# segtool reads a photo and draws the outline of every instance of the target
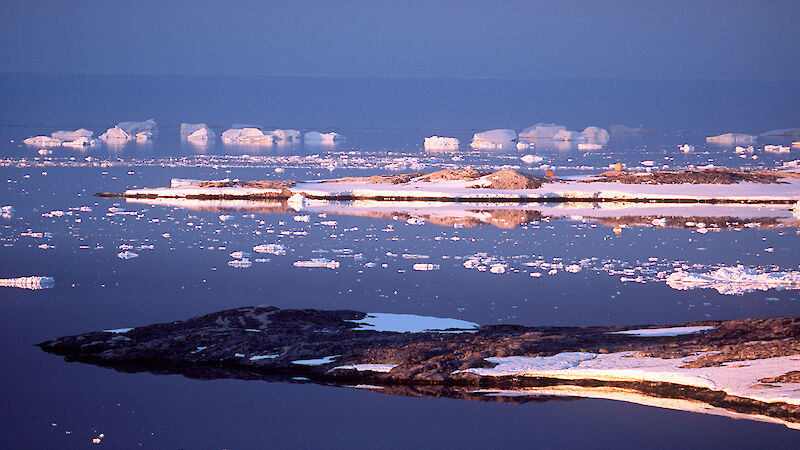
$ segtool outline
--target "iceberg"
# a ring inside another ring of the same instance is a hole
[[[435,136],[426,137],[424,140],[424,148],[427,150],[457,150],[459,147],[459,140],[455,138],[447,137],[441,137],[434,135]]]
[[[82,148],[86,146],[92,146],[97,144],[97,139],[92,139],[85,137],[80,137],[72,141],[62,142],[61,146],[65,147],[78,148]]]
[[[62,145],[62,141],[63,140],[46,136],[37,136],[28,138],[23,141],[26,145],[34,146],[47,147],[53,147]]]
[[[729,145],[729,146],[742,144],[747,145],[755,144],[757,136],[740,133],[726,133],[720,135],[708,137],[706,138],[706,142],[722,145]]]
[[[30,276],[27,277],[23,277],[7,279],[0,279],[0,287],[13,287],[25,289],[35,290],[51,288],[54,286],[54,277]]]
[[[180,127],[180,135],[182,140],[186,140],[194,142],[204,142],[215,139],[216,135],[213,130],[210,129],[207,124],[203,123],[192,124],[190,123],[182,123]]]
[[[74,141],[80,138],[84,138],[91,139],[94,133],[92,131],[82,128],[73,131],[69,131],[61,130],[51,133],[51,137],[57,139],[64,141]]]
[[[575,131],[565,130],[560,130],[551,138],[554,140],[558,140],[567,142],[570,141],[575,141],[580,140],[583,138],[582,134]]]
[[[271,133],[276,140],[287,142],[292,142],[299,141],[301,134],[299,130],[287,129],[274,129]]]
[[[257,128],[231,128],[222,133],[221,138],[224,144],[273,144],[274,135],[270,134],[264,134],[263,131]]]
[[[527,164],[532,164],[536,162],[540,162],[544,160],[541,156],[537,156],[528,154],[521,157],[521,161]]]
[[[511,145],[515,141],[517,140],[517,135],[515,131],[510,129],[495,129],[474,134],[471,147],[478,149],[493,149]]]
[[[788,146],[774,145],[766,145],[764,146],[764,150],[765,152],[776,153],[789,153],[790,151],[790,147]]]
[[[315,268],[324,268],[335,269],[339,268],[340,264],[338,261],[321,258],[315,258],[305,261],[295,261],[292,265],[296,267]]]
[[[304,141],[312,143],[332,143],[335,141],[342,140],[346,139],[343,136],[335,132],[323,133],[316,131],[309,131],[304,134]]]
[[[126,121],[128,122],[120,122],[112,128],[110,128],[104,133],[99,136],[100,139],[107,142],[112,141],[127,141],[129,140],[144,141],[151,139],[157,135],[157,125],[154,119],[149,119],[142,122]]]
[[[112,127],[114,128],[109,128],[106,132],[100,135],[99,138],[100,139],[107,142],[112,141],[127,141],[131,139],[130,135],[122,129],[116,126]]]
[[[525,129],[519,133],[519,138],[530,139],[551,139],[555,137],[555,135],[561,131],[566,131],[566,127],[561,125],[557,125],[553,123],[539,123]]]
[[[794,139],[800,138],[800,128],[791,128],[787,129],[780,129],[767,131],[761,134],[761,136],[770,137],[790,137]]]
[[[576,147],[580,150],[598,150],[602,149],[602,145],[601,144],[593,143],[579,143]]]
[[[582,131],[582,137],[589,143],[600,144],[602,145],[607,143],[610,137],[609,132],[605,129],[594,126],[589,126]]]

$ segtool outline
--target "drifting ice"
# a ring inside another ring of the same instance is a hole
[[[553,123],[537,123],[537,124],[527,128],[519,133],[519,138],[530,139],[550,139],[554,138],[556,134],[562,131],[566,131],[566,127],[561,125],[557,125]]]
[[[292,264],[296,267],[317,268],[323,268],[336,269],[341,265],[338,261],[325,259],[326,258],[314,258],[307,261],[297,261]]]
[[[209,140],[213,140],[216,138],[216,134],[204,123],[193,124],[189,123],[182,123],[180,127],[180,135],[182,140],[186,140],[194,142],[205,142]]]
[[[222,133],[221,138],[224,144],[272,144],[274,139],[273,134],[264,134],[263,131],[257,128],[231,128]]]
[[[0,279],[0,287],[13,287],[34,290],[50,288],[54,286],[54,277],[28,276],[30,277],[23,277],[7,279]]]
[[[536,162],[540,162],[543,161],[543,158],[539,156],[531,155],[526,155],[522,157],[521,158],[522,162],[526,163],[527,164],[532,164]]]
[[[149,119],[142,122],[137,122],[131,121],[125,122],[121,122],[109,129],[99,137],[102,141],[126,141],[131,140],[144,141],[152,138],[157,135],[157,125],[154,119]]]
[[[435,136],[426,137],[424,141],[424,148],[430,150],[454,150],[458,149],[459,145],[459,140],[455,138],[445,137],[440,137],[433,135]]]
[[[478,149],[490,149],[499,148],[510,145],[513,142],[517,140],[517,135],[515,131],[510,129],[495,129],[474,134],[471,147]]]
[[[342,140],[346,139],[343,136],[335,132],[323,133],[316,131],[309,131],[304,134],[304,141],[310,143],[332,143],[335,141]]]
[[[756,136],[746,134],[738,133],[727,133],[716,136],[706,137],[706,142],[718,144],[723,145],[736,145],[743,144],[748,145],[755,144],[756,140]]]
[[[742,266],[724,267],[706,274],[686,272],[676,272],[669,275],[666,282],[672,289],[685,290],[697,288],[711,288],[716,290],[721,294],[731,295],[752,292],[756,290],[765,291],[773,288],[794,289],[800,289],[800,272],[777,272],[759,273],[755,270],[746,268]]]

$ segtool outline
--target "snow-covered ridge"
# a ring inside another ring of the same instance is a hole
[[[739,265],[735,267],[723,267],[709,273],[677,272],[670,274],[666,282],[671,288],[679,290],[686,290],[698,288],[707,289],[714,289],[720,293],[728,295],[741,294],[758,290],[763,291],[776,288],[792,290],[800,289],[800,272],[796,271],[778,272],[767,272],[761,273],[756,270]]]
[[[778,377],[791,371],[800,369],[800,356],[786,356],[725,363],[716,367],[684,368],[685,364],[693,361],[697,356],[672,359],[636,356],[638,352],[622,352],[603,354],[583,352],[565,352],[550,356],[518,356],[485,358],[489,362],[498,365],[492,368],[476,368],[459,371],[482,376],[521,376],[566,379],[587,379],[603,381],[643,381],[669,383],[721,391],[731,395],[769,403],[778,402],[800,405],[800,383],[770,383],[767,390],[759,380],[766,378]]]
[[[34,290],[45,289],[54,287],[54,277],[30,276],[28,277],[24,277],[5,279],[0,279],[0,287],[13,287]]]

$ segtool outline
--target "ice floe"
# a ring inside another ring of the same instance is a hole
[[[457,150],[459,147],[459,140],[455,138],[447,137],[441,137],[434,135],[435,136],[426,137],[424,140],[424,148],[427,150]]]
[[[710,288],[727,295],[741,294],[756,291],[764,291],[777,288],[795,290],[800,288],[800,272],[795,271],[779,272],[760,272],[754,269],[741,266],[723,267],[708,273],[697,273],[680,271],[670,274],[666,280],[671,289],[684,290],[699,288],[705,289]]]
[[[295,261],[292,265],[296,267],[313,268],[324,268],[335,269],[339,268],[340,264],[338,261],[326,259],[327,258],[312,258],[311,260]]]
[[[54,277],[30,276],[25,277],[12,278],[4,279],[0,279],[0,287],[13,287],[34,290],[52,288],[54,285]]]
[[[360,326],[355,330],[367,330],[383,332],[411,333],[432,332],[473,332],[480,328],[478,324],[461,320],[449,318],[441,318],[408,314],[380,313],[369,313],[364,319],[358,320],[348,320]]]

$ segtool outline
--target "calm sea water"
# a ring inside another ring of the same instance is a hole
[[[663,324],[698,320],[798,315],[798,291],[760,291],[727,296],[712,290],[674,290],[657,275],[678,266],[698,271],[739,264],[764,270],[797,270],[797,227],[748,228],[700,233],[692,229],[633,226],[616,235],[609,223],[575,216],[568,209],[550,220],[530,221],[515,227],[480,226],[459,228],[435,222],[408,223],[403,208],[363,216],[347,206],[298,212],[243,205],[238,209],[139,203],[92,197],[95,192],[168,184],[171,178],[303,179],[457,167],[497,168],[505,165],[566,176],[598,171],[618,161],[637,167],[642,160],[676,169],[709,164],[732,167],[774,167],[799,156],[759,152],[742,159],[729,148],[705,145],[704,136],[728,131],[753,133],[800,124],[800,115],[790,102],[800,94],[799,83],[710,82],[480,81],[28,76],[1,76],[0,87],[4,107],[0,113],[0,206],[13,205],[16,214],[0,220],[0,277],[39,275],[56,277],[55,288],[35,291],[0,287],[2,358],[2,441],[5,448],[85,448],[102,433],[101,446],[115,448],[448,447],[741,447],[790,445],[798,435],[783,426],[674,411],[601,400],[514,404],[396,397],[347,388],[231,380],[203,381],[174,376],[124,373],[65,361],[41,351],[32,344],[61,335],[169,321],[244,305],[271,304],[286,308],[350,309],[454,317],[484,324],[509,323],[536,325]],[[539,121],[560,122],[574,129],[619,123],[653,129],[646,137],[614,140],[602,151],[585,152],[571,146],[552,146],[522,151],[430,153],[420,148],[423,137],[436,133],[468,140],[473,132],[496,127],[523,128]],[[209,122],[219,132],[233,123],[340,132],[349,139],[335,147],[194,147],[178,141],[179,122]],[[50,156],[19,143],[26,137],[62,129],[91,128],[98,135],[119,120],[157,119],[161,134],[153,143],[82,150],[54,149]],[[245,269],[229,268],[230,253],[266,243],[281,243],[288,251]],[[338,270],[294,268],[292,262],[315,257],[335,258],[342,264]],[[477,254],[489,264],[503,264],[504,274],[466,269],[462,263]],[[439,264],[439,270],[421,273],[411,269],[415,261]],[[129,245],[140,257],[124,261],[116,255]],[[544,158],[527,166],[519,158],[528,153]],[[687,155],[676,148],[686,142],[697,148]],[[777,207],[762,214],[792,217]],[[562,269],[571,263],[583,266],[576,274]]]

